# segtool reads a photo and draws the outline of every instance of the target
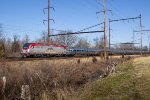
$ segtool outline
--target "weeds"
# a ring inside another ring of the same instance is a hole
[[[97,58],[95,57],[93,57],[92,60],[93,63],[96,63],[97,62]]]
[[[0,74],[2,76],[6,76],[7,81],[6,85],[5,94],[6,99],[19,99],[23,98],[25,94],[24,93],[22,89],[27,86],[28,86],[28,90],[30,89],[31,100],[32,99],[36,99],[41,100],[46,98],[48,100],[63,100],[83,86],[87,83],[98,79],[103,77],[101,76],[105,74],[105,73],[107,65],[111,65],[114,60],[110,60],[107,64],[103,62],[98,62],[96,58],[92,58],[92,62],[85,63],[81,63],[79,58],[76,62],[72,63],[64,63],[60,64],[55,62],[56,61],[49,63],[48,61],[34,62],[15,62],[4,64],[3,67],[1,65]],[[1,83],[0,81],[0,85],[1,87]],[[3,95],[0,96],[3,97]]]

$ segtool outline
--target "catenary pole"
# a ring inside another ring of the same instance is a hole
[[[51,45],[50,36],[50,0],[48,0],[48,43],[46,44]]]
[[[103,0],[104,8],[104,12],[103,10],[104,14],[104,55],[105,61],[107,57],[106,50],[106,0]]]

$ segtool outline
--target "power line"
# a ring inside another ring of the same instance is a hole
[[[148,29],[146,30],[142,30],[138,31],[140,30],[136,31],[138,30],[133,30],[133,36],[135,32],[141,32],[141,35],[143,31],[144,32],[150,32],[150,30]],[[142,42],[142,36],[141,37],[141,44]]]
[[[140,28],[141,26],[141,14],[140,16],[129,18],[116,19],[111,20],[110,18],[109,21],[109,49],[110,47],[110,34],[111,36],[110,31],[110,23],[115,22],[122,21],[126,21],[133,20],[140,19]],[[142,40],[141,43],[142,45]]]
[[[3,26],[3,29],[6,30],[14,30],[19,31],[23,31],[27,32],[25,31],[32,32],[42,32],[44,30],[40,30],[28,29],[21,28],[17,27],[19,28],[11,27]],[[53,29],[50,29],[50,31],[56,31],[61,32],[65,32],[66,30]]]
[[[120,9],[118,9],[116,6],[113,5],[111,2],[108,2],[109,5],[111,5],[112,8],[115,8],[113,9],[113,13],[115,16],[118,16],[119,18],[124,18],[124,17],[127,17],[127,15],[126,14],[122,13],[122,11],[120,11]],[[130,28],[132,27],[133,30],[133,27],[131,25],[129,26],[129,25],[126,26]],[[113,16],[114,19],[118,19]],[[117,13],[114,12],[116,11]],[[115,5],[117,4],[115,3]],[[126,23],[123,23],[126,24]],[[118,13],[118,14],[117,14]]]
[[[39,32],[41,30],[37,30],[27,29],[22,29],[20,28],[21,29],[17,28],[6,27],[4,25],[3,29],[4,27],[4,30],[11,30],[22,31],[35,32]]]
[[[128,17],[122,13],[117,7],[113,6],[114,5],[110,2],[108,2],[108,6],[110,4],[112,7],[113,8],[120,14],[118,16],[122,17],[120,18]]]
[[[141,30],[144,32],[149,32],[150,30]],[[134,30],[134,32],[140,32],[142,31],[138,31]]]
[[[76,32],[80,32],[93,28],[101,25],[105,23],[103,22],[89,27],[87,28],[85,28],[81,30],[80,30]]]
[[[95,6],[98,6],[92,2],[91,2],[88,0],[83,0],[85,3],[94,8],[98,9],[99,8]]]
[[[139,17],[128,18],[120,19],[110,20],[112,19],[108,20],[111,22],[120,21],[133,20],[141,18],[141,16],[137,16]]]
[[[90,31],[86,32],[80,32],[70,33],[60,34],[50,35],[51,37],[54,36],[59,36],[68,35],[81,34],[92,33],[96,33],[103,32],[105,31]]]

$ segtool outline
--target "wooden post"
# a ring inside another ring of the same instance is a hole
[[[29,85],[22,85],[21,90],[21,99],[26,100],[31,100],[31,97]]]

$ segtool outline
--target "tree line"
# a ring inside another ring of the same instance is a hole
[[[48,37],[47,36],[47,32],[41,32],[41,35],[39,39],[34,40],[30,40],[29,36],[27,35],[25,35],[23,39],[20,39],[18,35],[13,35],[13,37],[12,39],[8,38],[7,39],[3,31],[2,25],[0,23],[0,57],[6,57],[15,56],[19,56],[22,48],[23,44],[28,43],[42,43],[46,44],[47,42]],[[103,49],[104,47],[103,43],[104,44],[103,40],[104,40],[103,36],[94,38],[92,42],[87,40],[88,39],[81,37],[76,36],[78,35],[63,35],[61,36],[51,37],[51,41],[53,45],[61,45],[65,46],[64,45],[69,47],[84,48],[98,48]],[[132,45],[130,44],[127,45],[123,44],[115,44],[112,49],[119,49],[130,50],[132,49]],[[72,31],[61,31],[57,34],[65,34],[70,32]],[[137,50],[140,48],[136,47],[135,46],[135,50]],[[146,46],[145,49],[147,50]],[[108,40],[107,43],[108,45]]]

